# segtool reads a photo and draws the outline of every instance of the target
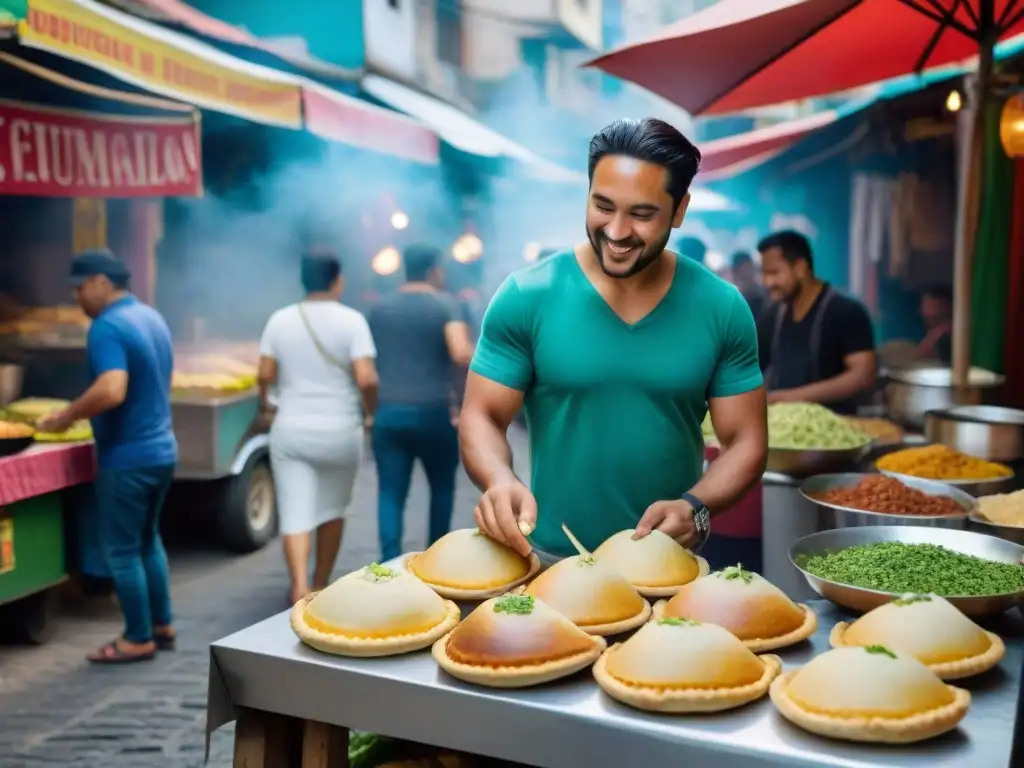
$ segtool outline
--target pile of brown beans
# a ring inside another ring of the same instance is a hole
[[[878,475],[863,478],[855,485],[843,488],[834,488],[816,495],[816,499],[832,504],[858,510],[906,516],[928,516],[961,515],[965,511],[953,499],[942,496],[931,495],[910,487],[894,478]]]

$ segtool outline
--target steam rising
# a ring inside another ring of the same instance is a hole
[[[584,187],[534,180],[521,163],[458,155],[440,166],[424,166],[340,145],[323,145],[317,157],[284,161],[248,178],[248,183],[224,181],[229,193],[208,192],[206,199],[168,201],[164,239],[158,251],[158,301],[179,340],[193,340],[198,328],[207,339],[255,340],[271,312],[300,298],[299,263],[304,247],[335,253],[342,261],[346,283],[345,302],[365,311],[372,294],[383,294],[401,280],[401,269],[384,277],[375,272],[372,264],[393,261],[393,250],[417,241],[437,245],[449,256],[445,269],[453,291],[477,282],[481,266],[485,296],[511,271],[524,265],[523,250],[528,241],[568,247],[583,236]]]

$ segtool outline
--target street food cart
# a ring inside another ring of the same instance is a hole
[[[641,760],[645,765],[712,764],[723,768],[769,766],[1018,766],[1024,759],[1018,736],[1024,681],[1024,618],[1019,611],[1024,589],[1015,591],[976,597],[950,597],[948,601],[1005,642],[1006,651],[997,668],[954,683],[970,692],[972,708],[954,732],[919,743],[884,745],[830,740],[796,728],[766,698],[722,713],[693,715],[648,714],[616,703],[599,688],[589,670],[534,688],[483,688],[453,680],[427,650],[399,656],[372,658],[341,657],[316,651],[297,638],[292,612],[283,612],[210,645],[207,735],[236,720],[234,765],[247,767],[285,764],[290,759],[313,765],[345,765],[350,729],[528,765],[557,767],[583,765],[616,768]],[[832,553],[832,543],[814,543],[839,515],[824,500],[805,492],[793,448],[774,456],[763,482],[766,577],[793,600],[805,602],[817,615],[817,629],[809,640],[777,650],[785,670],[801,667],[830,648],[833,627],[900,595],[843,586],[838,591],[803,567],[813,568],[798,555],[790,562],[791,549]],[[891,512],[860,512],[894,520],[877,527],[851,527],[850,519],[826,535],[835,540],[937,544],[953,554],[965,553],[1002,568],[1020,568],[1024,548],[991,528],[982,535],[964,530],[975,499],[947,483],[910,478],[904,482],[958,502],[960,509],[947,526],[934,527]],[[905,443],[851,449],[852,436],[832,455],[817,455],[818,465],[835,472],[905,447]],[[949,576],[941,567],[928,577],[937,585]],[[463,618],[475,606],[462,606]],[[401,560],[386,565],[401,570]]]
[[[671,716],[646,714],[615,703],[597,687],[589,670],[542,687],[513,690],[486,689],[459,683],[440,670],[427,650],[403,656],[365,659],[336,657],[317,652],[297,640],[285,611],[211,645],[207,734],[236,719],[234,766],[260,768],[288,764],[282,752],[290,742],[302,744],[302,765],[344,765],[348,727],[534,766],[561,768],[571,765],[617,768],[639,762],[651,766],[710,764],[723,768],[758,768],[762,766],[920,766],[924,768],[1017,765],[1021,757],[1014,741],[1014,723],[1019,720],[1021,672],[1024,661],[1024,621],[1015,611],[986,626],[1003,637],[1008,650],[999,670],[965,683],[973,698],[972,709],[957,731],[932,741],[889,748],[831,741],[800,731],[782,718],[765,699],[722,714]],[[784,667],[800,666],[829,647],[829,630],[848,616],[827,602],[814,601],[820,627],[810,641],[779,652]]]
[[[258,350],[254,344],[211,343],[176,346],[176,369],[173,383],[172,414],[179,445],[179,461],[175,478],[190,484],[202,483],[204,488],[215,487],[213,513],[222,540],[233,551],[243,553],[253,551],[265,545],[276,534],[276,505],[269,456],[269,439],[265,426],[258,422],[259,398],[255,383]]]
[[[11,629],[16,638],[34,643],[45,643],[53,633],[52,619],[56,603],[56,589],[67,577],[65,550],[65,509],[61,495],[66,490],[92,481],[96,469],[91,442],[60,445],[37,445],[15,455],[0,458],[0,608],[5,612],[4,629]]]
[[[69,306],[65,271],[74,251],[110,243],[125,256],[144,296],[155,274],[149,261],[154,242],[153,214],[159,210],[161,196],[195,195],[201,193],[200,137],[197,111],[180,104],[95,89],[4,52],[0,57],[0,81],[0,224],[5,235],[0,270],[4,277],[0,300],[0,364],[5,372],[18,372],[16,388],[5,373],[0,406],[23,395],[75,398],[85,389],[85,341],[89,321],[77,306]],[[94,479],[95,461],[90,440],[31,445],[0,459],[0,604],[5,604],[3,627],[33,642],[44,642],[51,632],[55,589],[69,574],[68,539],[77,526],[73,493]],[[57,157],[45,139],[53,134],[70,137]],[[23,98],[32,93],[66,106],[27,103]],[[104,113],[78,109],[80,102],[93,106],[107,99]]]

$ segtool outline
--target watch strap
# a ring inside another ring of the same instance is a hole
[[[696,496],[690,493],[682,493],[680,498],[688,502],[694,510],[695,512],[702,508],[707,510],[707,506]]]
[[[710,536],[711,529],[710,520],[710,512],[706,505],[697,497],[689,493],[683,493],[680,498],[690,504],[693,510],[694,523],[697,530],[698,538],[694,551],[699,551],[706,543]]]

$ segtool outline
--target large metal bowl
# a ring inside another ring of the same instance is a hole
[[[925,414],[931,410],[947,409],[959,405],[980,405],[992,390],[1004,383],[1004,376],[979,368],[970,368],[967,387],[954,387],[952,369],[944,367],[913,367],[900,370],[887,371],[885,375],[884,398],[889,417],[904,426],[920,429],[924,426]]]
[[[970,515],[968,529],[983,534],[997,537],[1020,545],[1024,545],[1024,527],[1005,525],[993,522],[983,517],[976,512]]]
[[[963,453],[990,461],[1013,462],[1024,459],[1024,411],[1010,408],[981,405],[969,405],[929,411],[925,416],[924,432],[931,442],[944,444]]]
[[[1015,473],[1002,478],[980,479],[947,479],[934,481],[952,486],[976,498],[984,496],[1008,492],[1012,490],[1014,485]],[[919,479],[914,476],[878,469],[881,474],[898,479],[904,482]]]
[[[844,471],[855,467],[870,447],[870,443],[860,447],[847,449],[813,450],[797,450],[769,447],[766,471],[800,479],[819,474]]]
[[[958,515],[901,515],[856,509],[826,502],[815,496],[837,488],[848,488],[873,475],[860,473],[818,475],[804,481],[800,488],[800,494],[819,507],[819,518],[822,528],[846,528],[868,526],[904,526],[909,525],[962,530],[967,528],[968,515],[977,511],[976,499],[956,488],[936,481],[915,478],[900,478],[905,485],[930,495],[947,497],[953,500],[960,506],[962,513]]]
[[[951,550],[994,561],[1018,564],[1024,562],[1024,546],[998,538],[976,533],[918,526],[875,526],[869,527],[844,528],[811,534],[799,540],[789,551],[789,559],[816,593],[838,605],[855,611],[866,612],[901,596],[895,593],[872,590],[823,579],[803,569],[800,564],[804,558],[843,550],[850,547],[882,542],[898,542],[939,545]],[[966,615],[975,618],[983,618],[997,615],[1017,605],[1024,597],[1024,590],[1016,592],[985,596],[944,596]]]

